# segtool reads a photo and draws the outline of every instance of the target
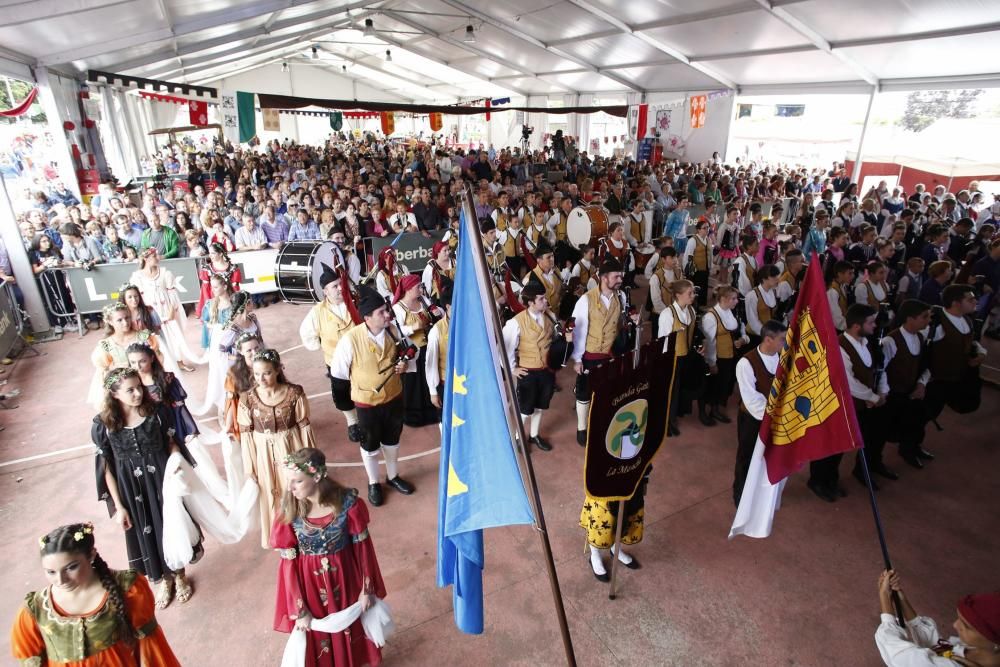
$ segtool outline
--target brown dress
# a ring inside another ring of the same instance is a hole
[[[316,446],[309,421],[309,405],[301,385],[287,384],[288,390],[283,400],[275,405],[269,405],[260,398],[256,387],[240,395],[237,416],[244,469],[248,477],[256,479],[260,490],[259,499],[261,526],[261,543],[263,548],[268,549],[271,526],[285,489],[283,461],[286,456],[302,448]]]

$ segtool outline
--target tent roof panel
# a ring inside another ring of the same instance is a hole
[[[666,54],[631,35],[621,34],[590,40],[583,40],[559,45],[560,48],[575,56],[600,67],[611,67],[616,65],[640,62],[674,60]]]
[[[966,36],[893,44],[891,50],[879,45],[845,48],[844,52],[866,65],[881,78],[900,78],[946,76],[960,69],[967,74],[983,74],[997,72],[1000,61],[1000,31],[970,37]]]
[[[697,56],[724,53],[741,53],[754,50],[769,49],[801,45],[809,43],[803,36],[765,11],[749,11],[733,15],[649,30],[647,34],[675,47],[688,56]]]
[[[653,91],[658,90],[699,90],[719,88],[719,84],[713,79],[689,67],[679,64],[639,67],[616,70],[617,74],[635,83],[644,89]]]

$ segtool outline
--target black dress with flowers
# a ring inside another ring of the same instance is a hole
[[[163,536],[162,490],[166,465],[175,431],[174,416],[168,407],[157,403],[157,409],[136,427],[124,427],[118,431],[109,431],[98,416],[93,419],[92,439],[97,448],[96,461],[96,480],[99,500],[107,501],[110,515],[115,515],[116,508],[105,481],[105,471],[110,468],[115,475],[121,500],[131,518],[132,526],[126,533],[126,544],[130,568],[145,574],[153,582],[172,572],[165,563],[162,544]],[[178,444],[182,456],[193,466],[194,462],[182,440]]]

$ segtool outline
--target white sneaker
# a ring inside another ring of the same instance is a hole
[[[53,334],[60,335],[63,333],[63,329],[60,325],[56,325],[52,327]]]
[[[63,330],[66,331],[73,332],[77,332],[79,328],[78,327],[75,323],[69,323],[63,327]]]

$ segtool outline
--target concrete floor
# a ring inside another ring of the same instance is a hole
[[[646,539],[632,551],[645,565],[640,571],[620,570],[620,598],[609,602],[606,585],[595,581],[585,558],[583,531],[577,525],[582,497],[582,450],[575,442],[571,371],[566,370],[542,431],[556,447],[553,452],[533,455],[579,665],[881,665],[872,637],[878,618],[876,580],[883,564],[863,488],[847,477],[849,497],[830,506],[809,493],[802,474],[789,481],[773,535],[767,540],[725,539],[734,514],[730,493],[735,450],[735,425],[705,428],[689,417],[681,421],[682,435],[665,443],[656,461],[646,502]],[[371,530],[399,631],[383,653],[390,665],[562,665],[562,647],[537,535],[529,526],[487,531],[486,630],[480,637],[462,635],[453,625],[450,591],[435,588],[437,428],[404,430],[402,474],[418,486],[409,499],[387,490],[387,504],[373,511]],[[0,413],[0,529],[8,546],[0,553],[1,619],[9,623],[25,593],[46,583],[36,557],[38,536],[64,522],[93,520],[99,548],[113,567],[125,562],[124,539],[95,497],[91,448],[62,451],[88,444],[92,412],[83,402],[92,370],[87,360],[99,336],[93,333],[39,346],[44,356],[20,360],[4,377],[23,391],[18,409]],[[892,452],[885,458],[903,479],[884,483],[879,499],[891,553],[917,609],[950,626],[955,600],[967,592],[996,589],[1000,545],[1000,448],[990,430],[996,423],[1000,396],[988,387],[976,421],[945,413],[942,433],[931,433],[926,446],[939,457],[922,471],[911,470]],[[178,657],[186,665],[277,665],[286,637],[271,630],[276,556],[261,550],[254,535],[237,545],[208,544],[206,558],[190,570],[197,592],[187,605],[174,604],[158,616]],[[267,343],[284,353],[288,378],[306,387],[319,444],[332,461],[344,463],[333,472],[341,482],[365,489],[356,447],[347,441],[344,422],[331,404],[319,354],[298,347],[297,327],[307,307],[281,304],[259,311]],[[203,397],[206,369],[182,377],[190,395]],[[21,462],[17,460],[55,452],[56,456]],[[188,336],[193,344],[199,335],[192,323]],[[10,655],[5,633],[0,653]],[[1000,349],[992,344],[994,364]]]

